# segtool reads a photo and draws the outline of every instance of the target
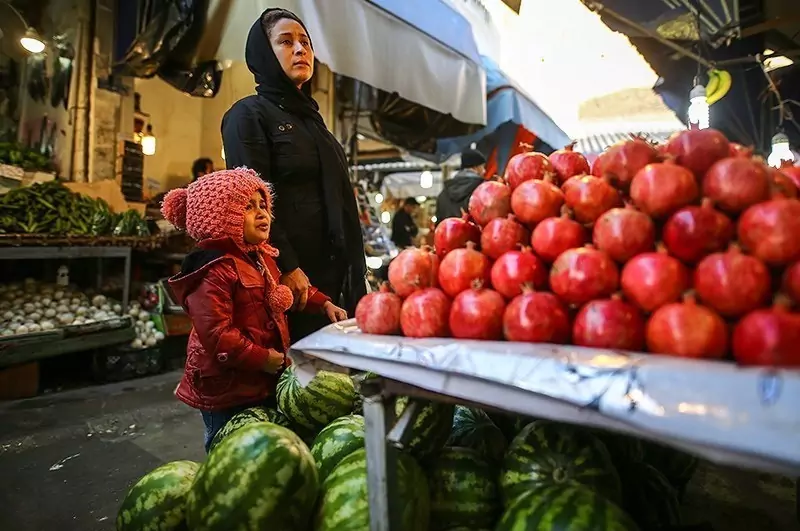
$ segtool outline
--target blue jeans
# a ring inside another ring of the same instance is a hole
[[[213,439],[229,420],[237,414],[251,407],[261,406],[276,409],[277,407],[274,397],[270,397],[261,403],[238,406],[219,411],[201,411],[202,416],[205,426],[204,446],[207,454],[209,451],[209,447]]]

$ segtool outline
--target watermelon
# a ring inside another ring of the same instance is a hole
[[[670,482],[678,492],[681,498],[687,485],[692,478],[699,464],[699,460],[693,455],[653,442],[647,441],[643,443],[644,451],[644,461],[660,471]]]
[[[576,483],[563,483],[539,488],[523,494],[515,499],[506,510],[494,531],[639,531],[637,525],[625,512],[612,502],[591,489]]]
[[[430,491],[431,529],[436,530],[444,530],[460,526],[467,526],[492,527],[499,516],[501,507],[496,479],[496,470],[477,451],[467,448],[445,448],[431,460],[427,470]]]
[[[593,432],[605,445],[611,457],[612,461],[617,468],[626,466],[631,463],[641,462],[644,458],[644,448],[640,439],[627,435],[600,430],[594,430]]]
[[[515,438],[522,430],[525,426],[536,420],[530,417],[505,412],[501,412],[490,410],[486,410],[487,415],[503,433],[509,441]]]
[[[282,374],[277,385],[277,399],[279,408],[302,437],[314,439],[321,429],[337,418],[351,414],[356,404],[357,397],[353,381],[348,375],[320,370],[304,389],[296,376],[294,366],[290,366]]]
[[[311,453],[317,465],[320,482],[324,480],[341,460],[356,450],[365,447],[365,425],[364,418],[359,415],[350,415],[336,419],[318,434],[311,448]]]
[[[619,476],[603,443],[588,431],[576,427],[543,420],[539,420],[528,425],[511,443],[504,460],[500,478],[500,485],[506,505],[525,492],[536,488],[562,484],[583,484],[593,488],[614,502],[622,502],[621,487]]]
[[[360,449],[345,457],[333,470],[323,483],[313,531],[370,531],[367,477],[367,458],[365,449]],[[402,452],[397,452],[396,498],[391,500],[401,510],[400,523],[397,531],[427,531],[430,517],[430,502],[428,485],[423,471],[412,457]]]
[[[485,412],[479,409],[469,408],[462,406],[456,406],[453,420],[453,424],[450,436],[447,442],[447,446],[472,448],[476,450],[487,460],[493,463],[501,462],[506,450],[508,443],[501,430],[493,423]]]
[[[198,473],[187,502],[187,524],[192,531],[245,531],[257,529],[269,529],[273,531],[290,531],[307,528],[313,511],[319,488],[316,466],[308,448],[296,434],[284,427],[271,423],[253,423],[238,430],[222,441],[208,457]]]
[[[421,459],[442,449],[449,438],[452,428],[455,406],[451,404],[438,403],[425,400],[412,399],[418,406],[416,419],[411,428],[411,433],[405,444],[405,448],[414,456]],[[410,402],[408,397],[397,397],[395,410],[398,419]]]
[[[124,499],[119,509],[116,521],[116,531],[139,531],[149,529],[156,531],[168,531],[186,529],[186,500],[200,465],[191,461],[176,461],[162,465],[143,477],[133,486]]]
[[[210,444],[209,451],[213,450],[221,441],[242,427],[257,422],[272,422],[279,425],[288,427],[288,421],[284,415],[276,410],[259,406],[244,410],[233,417],[217,433]]]
[[[620,469],[620,475],[622,479],[625,502],[624,506],[642,529],[649,530],[675,526],[679,526],[681,522],[680,504],[677,491],[665,476],[654,467],[642,462],[633,462]]]

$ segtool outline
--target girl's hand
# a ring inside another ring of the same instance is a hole
[[[280,369],[284,367],[286,359],[284,354],[274,349],[269,349],[269,357],[267,361],[264,366],[264,371],[268,373],[273,374],[277,373]]]
[[[348,318],[347,313],[345,310],[335,305],[331,301],[327,301],[323,307],[324,312],[328,317],[331,322],[337,322],[345,320]]]

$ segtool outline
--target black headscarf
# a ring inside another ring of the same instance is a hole
[[[283,70],[261,25],[261,20],[265,14],[276,9],[272,8],[265,11],[251,27],[246,44],[245,56],[246,62],[255,79],[257,94],[302,120],[315,141],[322,174],[321,178],[326,210],[329,240],[335,251],[347,259],[348,271],[343,290],[346,309],[352,313],[358,301],[366,290],[364,276],[366,270],[360,224],[357,207],[349,178],[347,160],[341,147],[333,135],[328,130],[320,113],[318,104],[311,96],[311,82],[306,82],[299,90]],[[282,9],[286,17],[296,21],[308,32],[303,22],[294,14]]]

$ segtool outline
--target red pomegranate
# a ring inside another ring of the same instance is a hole
[[[505,309],[505,301],[499,293],[490,289],[481,288],[481,283],[477,282],[473,288],[462,292],[453,300],[449,316],[449,325],[453,337],[463,339],[498,340],[502,338],[503,330],[503,313]]]
[[[500,256],[492,266],[490,272],[491,284],[493,288],[507,299],[511,299],[522,293],[524,284],[530,284],[536,289],[542,289],[546,287],[548,280],[548,271],[544,263],[527,247],[519,251],[515,250],[509,251]]]
[[[480,243],[480,238],[481,232],[479,227],[470,221],[468,213],[463,213],[462,218],[448,218],[441,220],[434,232],[434,246],[437,255],[442,258],[450,251],[457,248],[464,248],[467,242]]]
[[[506,308],[503,317],[503,329],[505,338],[510,341],[537,343],[544,343],[563,344],[568,342],[570,337],[570,322],[567,310],[559,299],[551,293],[534,291],[527,287],[523,293],[512,300]]]
[[[770,197],[771,187],[770,173],[767,167],[756,159],[739,156],[721,159],[712,165],[706,173],[702,180],[702,191],[704,196],[712,200],[716,207],[728,213],[737,214],[754,204],[766,200]]]
[[[782,288],[785,293],[794,300],[795,304],[800,308],[800,261],[798,261],[788,267],[785,271],[783,277]]]
[[[706,199],[701,206],[689,206],[681,209],[675,213],[668,219],[663,228],[662,235],[663,242],[672,255],[688,263],[696,263],[708,254],[725,249],[733,238],[735,229],[731,220],[726,216],[713,208],[711,201]]]
[[[771,191],[771,198],[796,198],[800,195],[800,191],[792,178],[780,171],[773,168],[768,168],[770,173],[772,190]]]
[[[559,183],[563,183],[570,178],[575,176],[589,174],[590,170],[589,164],[587,160],[581,153],[574,151],[575,143],[573,143],[560,150],[554,152],[549,155],[549,159],[558,177]]]
[[[470,288],[476,280],[486,283],[489,281],[490,265],[489,259],[482,253],[476,250],[474,244],[468,242],[466,248],[453,250],[445,256],[439,267],[439,283],[442,290],[451,297],[455,297],[461,292]]]
[[[561,189],[547,180],[531,180],[521,183],[513,192],[511,198],[511,208],[520,222],[532,227],[548,217],[558,216],[564,203],[564,195]]]
[[[505,178],[512,191],[523,182],[530,180],[541,180],[555,177],[555,170],[550,160],[546,155],[536,152],[525,152],[513,156],[507,164],[505,172]]]
[[[632,182],[630,192],[631,197],[635,205],[645,213],[655,218],[665,217],[690,204],[696,200],[699,194],[699,190],[694,175],[687,169],[670,162],[650,164],[638,172]]]
[[[769,301],[771,287],[770,273],[764,263],[756,258],[743,254],[736,245],[732,245],[726,252],[720,252],[709,255],[699,262],[694,273],[694,288],[697,296],[703,303],[725,317],[737,317],[763,306]]]
[[[451,304],[451,300],[440,290],[436,288],[428,288],[412,293],[403,303],[400,315],[400,322],[403,335],[407,337],[417,338],[428,337],[449,337],[449,331],[448,323]]]
[[[685,130],[671,138],[667,145],[666,152],[673,157],[678,164],[690,170],[699,180],[715,162],[730,155],[730,145],[725,135],[714,129]]]
[[[496,218],[490,221],[484,228],[481,235],[481,248],[484,254],[494,260],[498,258],[504,253],[517,248],[527,243],[530,237],[529,231],[522,225],[516,221],[515,216],[510,215],[505,218]]]
[[[403,300],[398,296],[390,291],[388,284],[384,283],[377,292],[370,293],[361,298],[356,307],[355,316],[357,324],[361,331],[368,334],[389,335],[399,334],[401,330],[400,323],[400,317]]]
[[[608,254],[589,246],[576,249],[570,249],[561,254],[553,264],[550,274],[550,283],[552,291],[568,304],[579,305],[584,304],[592,300],[607,297],[616,291],[619,285],[619,271],[617,266]]]
[[[601,177],[587,176],[572,177],[562,186],[565,193],[565,202],[573,211],[575,218],[578,222],[587,224],[595,222],[602,214],[611,209],[622,205],[622,199],[617,190]]]
[[[752,147],[748,147],[738,143],[730,142],[729,145],[729,155],[727,155],[731,157],[740,156],[749,157],[753,156],[753,151],[754,151]]]
[[[575,345],[588,347],[640,351],[644,349],[645,341],[645,321],[640,311],[632,305],[615,296],[609,299],[595,300],[588,303],[581,308],[574,321],[572,337]]]
[[[768,309],[759,309],[748,314],[739,321],[733,331],[732,344],[733,356],[740,365],[788,368],[800,368],[800,314],[790,313],[787,308],[786,302],[779,299],[773,307]]]
[[[646,253],[635,256],[623,267],[621,278],[621,283],[623,291],[627,299],[647,312],[651,312],[665,305],[679,300],[682,294],[689,286],[689,272],[681,262],[667,254],[664,248],[660,247],[657,252]]]
[[[622,189],[627,190],[637,172],[647,165],[658,161],[660,157],[657,148],[643,138],[636,138],[621,142],[610,147],[596,159],[592,166],[592,175],[603,178],[609,178],[614,184]]]
[[[388,270],[388,279],[396,294],[404,298],[417,290],[437,286],[438,267],[439,263],[438,257],[427,249],[407,248],[402,251],[390,262]]]
[[[655,311],[646,325],[646,344],[651,353],[672,355],[689,358],[718,359],[725,355],[728,345],[728,329],[722,318],[712,310],[696,303],[692,295],[686,294],[682,302],[669,303]]]
[[[475,189],[470,197],[468,206],[469,214],[476,223],[482,227],[493,219],[506,217],[511,211],[510,201],[511,195],[511,189],[504,183],[497,181],[487,181],[482,183]]]
[[[656,229],[651,217],[629,206],[625,208],[614,208],[601,215],[594,224],[593,233],[593,243],[599,249],[608,253],[611,258],[620,263],[625,263],[635,255],[654,250]]]
[[[579,223],[573,220],[568,209],[563,209],[561,217],[552,217],[544,220],[536,226],[531,237],[531,245],[537,255],[547,262],[552,264],[565,250],[582,247],[587,241],[586,229]]]
[[[756,257],[768,264],[778,266],[786,265],[800,259],[800,200],[794,199],[773,199],[750,207],[741,216],[738,223],[738,239],[743,248]]]
[[[790,178],[798,189],[800,190],[800,166],[787,165],[780,168],[780,172]]]

